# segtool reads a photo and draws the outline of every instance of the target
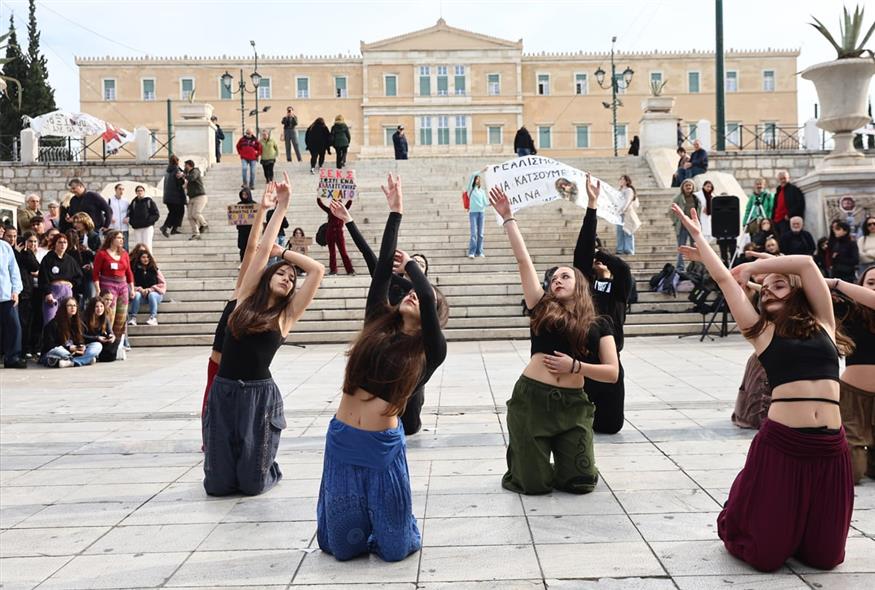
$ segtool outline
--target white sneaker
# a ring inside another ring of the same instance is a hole
[[[137,326],[137,321],[135,317],[132,317],[128,322],[128,326]]]
[[[60,368],[68,368],[73,366],[73,362],[70,360],[64,359],[62,359],[58,361],[57,367]]]
[[[466,256],[470,259],[476,258],[475,257],[475,255],[473,254],[469,254]]]
[[[485,258],[485,254],[481,254],[483,253],[479,254],[478,253],[477,257]]]
[[[96,364],[97,360],[97,358],[95,357],[93,357],[88,364],[88,365],[92,365]]]
[[[311,168],[310,170],[310,174],[312,175],[315,174],[315,168]]]
[[[122,361],[126,360],[126,353],[125,349],[120,347],[117,351],[116,361]]]
[[[147,320],[146,324],[150,326],[157,326],[158,322],[156,317],[152,316]]]

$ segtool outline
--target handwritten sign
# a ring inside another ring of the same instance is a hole
[[[304,247],[313,245],[313,237],[293,236],[291,240],[292,245],[297,247],[299,246]]]
[[[507,195],[513,212],[528,207],[541,205],[558,200],[565,200],[585,209],[588,203],[586,192],[586,172],[571,167],[553,159],[539,156],[525,156],[487,167],[484,173],[486,188],[501,187]],[[622,223],[621,211],[625,203],[619,191],[602,181],[597,212],[598,216],[614,224]],[[593,183],[598,182],[598,178],[592,177]]]
[[[357,195],[357,191],[355,179],[355,171],[350,169],[324,169],[320,169],[319,182],[317,189],[317,196],[322,198],[343,201],[347,201],[353,199]]]
[[[237,226],[242,225],[251,225],[254,223],[256,212],[256,203],[250,204],[236,204],[228,205],[228,224]]]

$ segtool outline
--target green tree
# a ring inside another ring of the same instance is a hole
[[[25,113],[24,102],[19,110],[19,100],[23,99],[25,95],[15,83],[8,83],[5,91],[0,98],[0,160],[11,160],[13,141],[18,139],[22,126],[21,116]],[[14,23],[14,17],[10,17],[9,31],[6,40],[6,52],[2,72],[3,76],[24,82],[27,75],[28,64],[19,44]]]
[[[34,117],[56,110],[54,91],[48,81],[48,70],[45,56],[40,53],[40,33],[37,25],[35,0],[29,0],[29,18],[27,30],[28,34],[27,65],[27,75],[22,81],[23,86],[24,114]]]

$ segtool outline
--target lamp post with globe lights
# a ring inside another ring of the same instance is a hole
[[[614,156],[618,156],[617,133],[617,111],[618,107],[623,106],[622,101],[618,99],[617,95],[621,89],[625,89],[629,87],[633,78],[634,72],[630,67],[626,67],[622,74],[617,74],[616,66],[614,57],[615,53],[614,45],[617,38],[612,36],[611,57],[611,77],[609,82],[605,85],[605,79],[606,73],[600,66],[595,72],[596,79],[599,86],[604,89],[611,88],[611,103],[605,101],[602,103],[604,107],[612,110],[613,144]]]

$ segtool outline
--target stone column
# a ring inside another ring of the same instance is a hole
[[[710,121],[705,119],[697,121],[696,128],[696,137],[704,148],[709,151],[712,149],[711,134],[711,128]]]
[[[39,135],[29,127],[20,131],[20,160],[22,164],[32,164],[38,161],[39,157]]]
[[[210,121],[213,111],[212,104],[184,104],[179,109],[182,120],[174,122],[174,137],[173,141],[174,153],[179,156],[181,160],[191,159],[198,163],[207,167],[215,163],[215,127]]]
[[[152,153],[151,131],[144,127],[137,127],[134,131],[134,140],[136,151],[136,159],[137,163],[145,163],[150,160]]]
[[[647,151],[660,148],[669,148],[676,149],[677,143],[677,135],[676,130],[677,118],[671,112],[675,99],[672,97],[652,96],[643,100],[641,104],[644,113],[639,122],[640,155],[644,155]]]

